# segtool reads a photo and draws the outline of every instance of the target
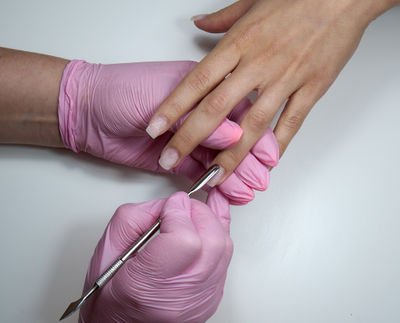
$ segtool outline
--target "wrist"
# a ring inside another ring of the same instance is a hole
[[[43,146],[62,147],[60,136],[58,129],[57,106],[58,90],[62,72],[68,61],[60,58],[4,48],[0,48],[0,126],[0,143],[38,145]]]
[[[82,60],[73,60],[65,67],[60,84],[60,88],[58,102],[58,120],[61,139],[65,147],[75,152],[83,151],[85,145],[83,141],[85,130],[80,128],[88,123],[88,103],[90,96],[89,89],[90,77],[93,65]]]

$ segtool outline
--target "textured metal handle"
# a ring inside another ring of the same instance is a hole
[[[123,264],[124,262],[120,259],[119,259],[113,263],[96,281],[95,284],[100,288],[105,285],[108,281],[118,270]]]

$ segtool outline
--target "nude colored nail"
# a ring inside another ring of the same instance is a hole
[[[206,14],[199,14],[201,15],[196,15],[190,18],[192,19],[189,20],[194,21],[200,20],[206,17],[208,15]]]
[[[179,156],[177,151],[173,148],[167,148],[161,155],[159,161],[160,166],[166,170],[168,170],[172,168],[178,160]]]
[[[146,131],[153,139],[157,138],[160,134],[166,130],[167,126],[167,121],[165,117],[159,116],[152,120],[152,121],[148,126],[146,129]]]
[[[225,172],[224,168],[220,166],[220,167],[216,175],[212,178],[211,179],[208,183],[209,186],[212,187],[216,186],[216,185],[220,180],[223,176]]]

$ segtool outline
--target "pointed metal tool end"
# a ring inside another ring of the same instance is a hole
[[[96,286],[95,284],[86,294],[79,299],[71,303],[60,318],[59,321],[60,321],[68,317],[78,310],[85,302],[98,288],[97,284]]]
[[[59,318],[60,321],[68,317],[74,313],[79,307],[79,305],[82,299],[80,299],[76,301],[71,303],[66,310],[63,315]]]
[[[188,195],[191,196],[191,195],[199,190],[209,182],[209,180],[217,174],[220,168],[220,166],[218,165],[212,165],[207,171],[207,172],[202,175],[190,188],[188,192]]]

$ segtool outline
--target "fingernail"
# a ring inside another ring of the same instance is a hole
[[[196,15],[190,18],[192,19],[189,20],[194,21],[200,20],[206,17],[208,15],[206,14],[199,14],[201,15]]]
[[[211,179],[208,183],[209,186],[212,187],[216,186],[216,185],[220,180],[223,176],[225,172],[224,168],[220,166],[220,167],[217,173]]]
[[[160,166],[166,170],[168,170],[172,168],[178,160],[179,156],[177,151],[173,148],[167,148],[161,155],[159,161]]]
[[[146,132],[154,139],[158,137],[162,132],[166,130],[167,125],[167,121],[165,117],[159,116],[152,120],[152,121],[148,126],[146,129]]]

